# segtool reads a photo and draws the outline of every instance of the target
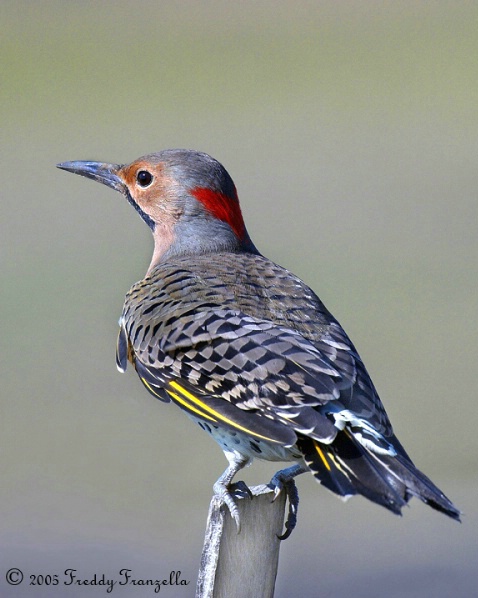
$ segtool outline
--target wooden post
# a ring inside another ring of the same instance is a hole
[[[236,525],[225,505],[215,496],[211,500],[195,598],[273,598],[278,565],[280,542],[278,537],[283,531],[286,496],[284,491],[272,502],[274,494],[270,487],[262,485],[250,488],[253,498],[242,492],[236,492],[234,496],[239,510],[241,525],[241,530],[238,534]]]

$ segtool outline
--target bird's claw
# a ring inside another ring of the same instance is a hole
[[[214,486],[214,491],[216,495],[223,504],[225,504],[236,524],[237,532],[239,534],[241,530],[241,524],[239,510],[235,500],[235,498],[242,498],[249,497],[252,501],[253,495],[250,489],[243,481],[239,481],[239,482],[226,486],[217,482]]]
[[[270,485],[272,485],[274,490],[273,503],[277,498],[283,489],[284,490],[289,504],[288,514],[285,524],[285,532],[277,537],[281,540],[285,540],[289,537],[296,526],[297,522],[297,517],[299,498],[297,487],[293,478],[282,475],[280,471],[272,479]]]
[[[252,501],[253,497],[253,493],[244,481],[239,481],[230,485],[229,488],[230,493],[238,498],[242,498],[249,497]]]

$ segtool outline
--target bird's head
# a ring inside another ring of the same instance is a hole
[[[155,248],[150,270],[159,262],[171,256],[226,251],[245,251],[257,253],[245,227],[234,183],[224,167],[217,161],[205,153],[189,150],[166,150],[144,156],[127,165],[123,165],[86,161],[65,162],[57,165],[62,169],[96,180],[122,193],[152,230],[155,243]]]

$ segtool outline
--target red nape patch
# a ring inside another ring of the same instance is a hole
[[[207,188],[198,188],[192,189],[191,193],[197,200],[201,202],[208,211],[216,218],[228,224],[234,232],[237,237],[242,240],[245,233],[245,227],[239,203],[237,196],[233,199],[223,194]]]

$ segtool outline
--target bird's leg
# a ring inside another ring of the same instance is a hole
[[[214,492],[227,507],[236,524],[238,534],[241,528],[239,512],[238,508],[230,489],[231,482],[236,473],[248,464],[249,458],[235,452],[223,451],[229,463],[229,465],[222,475],[218,478],[213,487]],[[238,488],[252,497],[250,491],[243,482],[238,484]]]
[[[284,490],[289,502],[289,509],[287,519],[285,523],[285,532],[280,536],[278,536],[280,540],[284,540],[288,538],[297,524],[297,517],[299,498],[298,491],[294,479],[298,475],[307,471],[305,467],[300,464],[295,465],[279,471],[273,477],[270,483],[274,488],[274,496],[273,501],[277,498],[281,491]]]

